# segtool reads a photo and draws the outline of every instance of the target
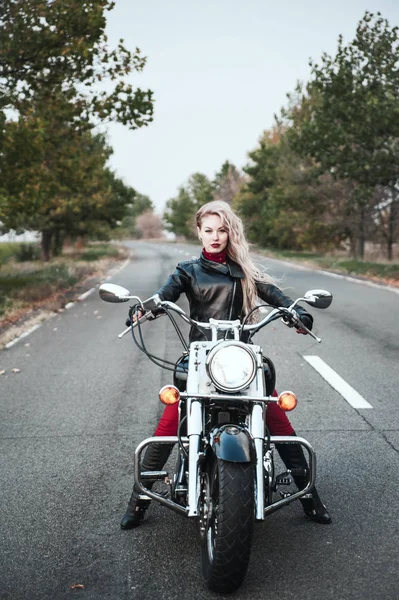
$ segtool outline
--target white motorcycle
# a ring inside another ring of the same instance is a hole
[[[280,318],[287,324],[304,328],[317,342],[322,341],[303,325],[294,307],[302,300],[316,308],[327,308],[332,302],[332,295],[326,290],[311,290],[288,307],[273,308],[260,322],[254,324],[210,319],[208,323],[195,322],[177,305],[154,296],[144,301],[115,284],[102,284],[99,291],[101,299],[110,302],[134,302],[129,311],[129,326],[119,337],[131,332],[138,346],[156,363],[174,371],[174,385],[166,385],[159,391],[160,401],[167,405],[179,402],[180,423],[177,436],[147,438],[140,443],[135,452],[135,483],[143,498],[152,499],[180,514],[198,521],[202,553],[203,574],[208,587],[215,592],[228,593],[239,588],[245,577],[250,557],[254,521],[264,521],[266,516],[293,501],[307,495],[314,485],[316,476],[316,455],[310,443],[302,437],[270,436],[266,426],[267,404],[276,403],[286,412],[294,409],[298,401],[292,391],[284,391],[277,396],[267,393],[264,372],[265,364],[272,368],[271,360],[265,358],[261,347],[251,343],[252,336],[263,327]],[[172,366],[147,352],[141,330],[142,323],[162,315],[171,318],[184,346],[183,356]],[[275,492],[292,482],[293,470],[276,475],[274,455],[275,444],[301,444],[308,456],[308,484],[296,493]],[[140,472],[141,456],[144,449],[153,443],[178,445],[177,460],[173,474],[166,471]],[[187,346],[175,320],[176,314],[189,324],[212,334]],[[145,486],[157,480],[168,484],[168,495]],[[136,311],[137,321],[132,319]]]

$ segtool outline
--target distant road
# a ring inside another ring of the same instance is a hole
[[[134,531],[121,531],[118,525],[133,485],[131,456],[138,442],[151,435],[162,410],[156,393],[170,378],[170,373],[160,370],[135,348],[128,336],[119,341],[116,335],[124,329],[127,305],[105,304],[94,292],[0,354],[0,396],[0,600],[55,600],[79,596],[92,600],[183,600],[215,600],[202,581],[198,536],[195,524],[155,504],[141,527]],[[333,304],[326,311],[310,309],[315,318],[315,332],[324,340],[320,344],[277,323],[263,330],[256,338],[276,364],[279,389],[294,389],[300,401],[291,418],[295,429],[313,444],[318,454],[318,488],[334,519],[330,527],[307,522],[298,503],[285,508],[255,527],[254,545],[247,579],[234,598],[241,600],[334,600],[397,600],[398,547],[397,508],[399,504],[399,413],[398,409],[399,303],[397,293],[264,259],[265,264],[292,298],[312,288],[326,288],[334,294]],[[145,299],[160,287],[177,262],[198,255],[198,246],[132,242],[135,258],[111,279]],[[145,342],[161,356],[178,357],[179,343],[165,318],[145,325]],[[365,408],[356,408],[320,374],[314,365],[324,365],[369,405]]]

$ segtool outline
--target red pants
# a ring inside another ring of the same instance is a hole
[[[291,425],[285,412],[275,403],[270,403],[267,408],[266,415],[266,423],[271,435],[287,436],[294,435],[294,430]],[[177,435],[178,423],[178,403],[166,406],[153,436],[173,436]],[[273,396],[277,397],[278,393],[274,390]]]

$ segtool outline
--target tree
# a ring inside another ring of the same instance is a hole
[[[99,231],[105,226],[111,226],[125,214],[125,206],[114,192],[106,165],[110,150],[102,137],[94,134],[94,123],[116,120],[133,130],[146,125],[152,120],[153,106],[151,91],[134,90],[128,79],[131,72],[142,70],[146,60],[137,48],[134,52],[127,51],[121,39],[117,49],[109,51],[105,34],[106,14],[115,4],[106,0],[51,0],[0,0],[0,91],[0,171],[2,182],[0,193],[0,217],[5,227],[36,229],[42,232],[43,255],[48,259],[52,248],[60,245],[52,239],[62,237],[62,231],[71,234]],[[14,109],[12,122],[5,122],[5,107]]]
[[[163,237],[163,227],[161,218],[157,215],[151,210],[147,210],[138,216],[136,222],[136,229],[142,238],[149,239],[158,239]]]
[[[120,231],[120,236],[136,238],[141,236],[141,232],[137,229],[137,220],[139,216],[148,211],[152,213],[155,210],[152,202],[148,196],[136,192],[133,188],[129,188],[120,180],[118,180],[123,187],[131,192],[123,192],[127,200],[126,207],[126,215],[121,222]]]
[[[375,15],[367,12],[359,23],[354,40],[345,46],[341,35],[338,41],[338,49],[335,58],[323,53],[320,66],[311,61],[312,79],[308,84],[299,109],[285,111],[292,124],[290,137],[296,152],[313,157],[322,172],[329,172],[336,178],[352,182],[352,194],[347,208],[350,217],[356,221],[357,252],[363,257],[365,241],[372,214],[372,200],[376,185],[393,187],[398,180],[399,144],[399,50],[398,27],[391,28],[379,12]]]
[[[213,191],[212,182],[203,173],[195,173],[189,177],[185,186],[180,187],[177,197],[168,200],[166,204],[166,209],[163,216],[167,229],[178,235],[192,239],[196,239],[195,216],[196,211],[204,204],[213,200]]]
[[[137,47],[133,53],[126,49],[121,39],[117,49],[109,50],[105,33],[106,13],[114,8],[114,1],[103,0],[0,0],[0,82],[1,98],[0,109],[9,106],[24,113],[34,98],[45,90],[61,89],[73,94],[76,106],[80,108],[80,119],[87,119],[94,115],[102,121],[115,120],[135,129],[146,125],[152,120],[153,108],[153,93],[149,90],[134,89],[127,79],[132,71],[141,71],[147,62]]]
[[[376,236],[377,241],[382,242],[386,248],[386,255],[389,261],[393,259],[393,248],[394,244],[398,238],[399,230],[399,183],[389,186],[377,186],[374,198],[374,204],[373,223],[375,224]]]
[[[281,126],[277,126],[270,132],[265,132],[256,149],[249,154],[252,162],[243,169],[248,174],[248,180],[235,199],[235,204],[246,223],[251,241],[267,246],[282,249],[308,249],[315,248],[325,250],[338,245],[347,234],[346,224],[342,217],[343,182],[336,183],[328,174],[318,178],[318,172],[311,160],[302,158],[295,153],[288,142],[286,130]]]
[[[276,178],[277,155],[278,149],[277,145],[281,137],[276,131],[272,132],[265,132],[259,141],[258,147],[248,153],[251,162],[245,166],[243,170],[247,174],[248,178],[246,183],[236,197],[234,204],[235,208],[239,210],[245,222],[249,240],[256,243],[266,246],[274,244],[273,222],[271,199],[271,190],[275,184]]]
[[[233,202],[234,198],[244,184],[245,178],[233,164],[228,161],[225,161],[222,166],[219,172],[217,172],[213,181],[213,196],[215,200],[221,200],[226,202],[231,205]]]
[[[5,230],[39,230],[42,234],[42,251],[44,259],[48,260],[52,254],[59,254],[64,236],[92,235],[103,229],[103,224],[112,227],[125,215],[125,199],[112,192],[112,177],[105,165],[111,152],[102,135],[93,136],[90,131],[71,131],[67,124],[63,127],[58,119],[53,126],[45,120],[52,111],[49,105],[49,114],[34,113],[28,118],[7,124],[1,160],[2,182],[2,200],[0,204],[0,219]]]
[[[181,236],[193,239],[195,238],[193,227],[194,216],[196,208],[194,201],[187,190],[183,186],[179,188],[177,196],[168,200],[166,203],[166,208],[163,217],[167,230],[174,232],[177,236]]]

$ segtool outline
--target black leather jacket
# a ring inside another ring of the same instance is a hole
[[[174,273],[170,275],[164,286],[157,292],[162,300],[176,302],[181,293],[185,293],[188,299],[190,310],[190,317],[201,322],[206,322],[211,318],[226,320],[232,320],[242,318],[243,296],[241,281],[244,277],[244,273],[239,265],[231,261],[226,264],[222,264],[207,260],[201,253],[201,258],[178,263]],[[272,284],[257,281],[257,288],[258,296],[266,303],[274,307],[282,306],[287,308],[293,301],[276,286]],[[312,316],[301,307],[297,306],[296,310],[304,320],[306,326],[311,329],[313,321]],[[191,328],[190,335],[190,342],[205,338],[196,328]]]

